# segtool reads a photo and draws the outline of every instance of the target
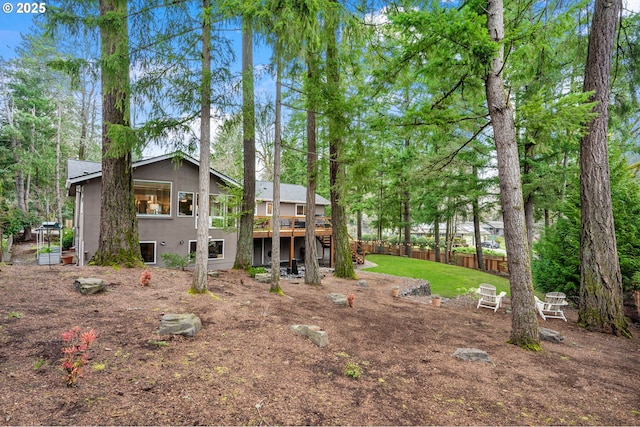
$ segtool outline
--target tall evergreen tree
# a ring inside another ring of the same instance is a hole
[[[491,39],[498,44],[498,49],[493,59],[490,70],[486,77],[486,94],[489,113],[491,117],[497,156],[501,199],[503,215],[508,266],[510,278],[512,307],[513,311],[510,343],[535,350],[540,349],[537,317],[535,309],[528,243],[526,233],[518,151],[515,129],[514,112],[505,90],[502,75],[504,64],[504,36],[505,32],[503,4],[502,0],[488,0],[486,8],[488,33]]]
[[[210,151],[211,141],[210,137],[211,115],[211,53],[210,49],[211,37],[211,19],[210,0],[203,0],[202,7],[202,79],[200,93],[201,100],[200,123],[199,187],[198,212],[198,223],[195,268],[191,290],[196,293],[203,293],[207,291],[208,277],[209,237],[209,223],[210,203],[209,199],[210,187]]]
[[[130,127],[129,72],[128,13],[126,0],[100,0],[100,13],[99,22],[101,45],[102,129],[102,171],[101,216],[98,248],[90,262],[99,265],[107,265],[122,264],[131,266],[143,264],[139,243],[133,186],[132,151],[136,140]]]
[[[245,269],[251,267],[253,251],[253,226],[256,191],[255,186],[256,173],[255,168],[256,151],[255,146],[255,104],[253,62],[253,18],[251,10],[248,6],[242,15],[242,91],[243,129],[244,169],[243,192],[237,250],[234,268]]]
[[[332,226],[335,255],[335,276],[345,278],[355,278],[349,239],[345,201],[346,178],[345,151],[345,131],[348,127],[340,78],[340,70],[338,52],[337,32],[339,24],[337,2],[328,5],[325,23],[326,51],[326,71],[327,75],[326,88],[328,124],[328,133],[330,152],[330,191]]]
[[[594,109],[598,115],[588,124],[588,134],[582,138],[580,145],[581,210],[580,257],[581,274],[578,324],[588,328],[600,329],[618,335],[631,337],[622,307],[622,280],[617,252],[615,231],[612,210],[609,167],[608,162],[608,115],[610,79],[613,49],[619,13],[621,6],[621,0],[595,0],[593,20],[590,32],[584,83],[584,92],[594,91],[592,99],[598,102]]]

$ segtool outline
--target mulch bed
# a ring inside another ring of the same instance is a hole
[[[358,271],[368,286],[357,286],[355,281],[335,278],[328,272],[320,287],[306,286],[301,279],[282,280],[286,297],[268,293],[268,285],[256,282],[241,271],[223,271],[209,282],[210,295],[190,296],[191,272],[153,268],[149,287],[139,286],[142,269],[22,265],[1,266],[0,277],[0,423],[10,425],[636,425],[640,424],[640,343],[636,327],[633,340],[587,331],[576,326],[577,312],[570,308],[566,311],[569,322],[540,320],[540,325],[559,331],[566,337],[561,344],[542,342],[543,351],[535,353],[508,344],[511,326],[509,301],[497,312],[475,308],[475,298],[445,299],[437,309],[423,297],[391,298],[390,287],[403,284],[400,278]],[[75,326],[96,329],[97,339],[89,349],[89,360],[77,387],[67,387],[61,364],[62,333]],[[156,333],[162,313],[196,313],[204,327],[194,338],[160,336]],[[289,330],[292,324],[318,325],[329,334],[329,346],[321,348]],[[107,283],[107,292],[82,297],[72,286],[77,277],[98,277]],[[461,346],[486,350],[493,363],[465,362],[450,356]],[[355,294],[354,308],[334,305],[326,296],[330,293]]]

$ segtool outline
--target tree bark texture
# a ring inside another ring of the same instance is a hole
[[[133,141],[129,127],[129,60],[127,10],[127,0],[100,0],[101,73],[102,97],[102,181],[100,235],[98,248],[91,262],[98,265],[117,265],[136,266],[142,264],[133,189],[132,151]]]
[[[595,91],[591,99],[597,101],[594,111],[598,114],[588,125],[588,134],[583,137],[580,143],[581,218],[581,276],[578,323],[585,327],[604,331],[619,335],[630,336],[622,305],[622,281],[616,245],[615,231],[612,210],[607,140],[609,92],[612,57],[617,21],[621,5],[619,0],[596,0],[588,47],[587,60],[585,71],[584,91]]]
[[[211,55],[210,48],[211,26],[210,19],[206,13],[202,26],[202,68],[201,97],[200,130],[199,165],[199,194],[197,208],[198,219],[197,224],[197,232],[196,255],[193,280],[190,290],[195,293],[205,293],[208,288],[208,255],[209,233],[209,219],[210,205],[209,201],[210,183],[210,143],[211,71]],[[203,0],[203,10],[206,11],[210,6],[210,0]]]
[[[515,345],[535,350],[540,349],[538,325],[535,304],[525,221],[520,170],[513,109],[504,88],[502,76],[504,49],[502,45],[504,34],[503,0],[488,0],[487,5],[487,24],[489,35],[500,46],[493,60],[492,68],[486,79],[486,97],[495,139],[503,216],[506,249],[508,257],[507,261],[509,270],[512,308],[512,326],[510,342]]]
[[[316,111],[317,105],[315,93],[317,89],[316,83],[317,79],[315,67],[312,58],[308,63],[308,74],[307,79],[310,90],[308,90],[307,121],[307,184],[306,203],[305,234],[305,284],[320,285],[321,281],[317,256],[317,252],[315,232],[315,196],[317,184],[318,168],[317,160],[316,127]],[[313,53],[308,56],[312,57]]]
[[[343,110],[344,102],[341,91],[336,34],[337,28],[336,16],[332,13],[327,19],[327,46],[326,59],[328,111],[329,140],[330,150],[330,191],[332,223],[332,235],[335,251],[335,258],[334,273],[336,277],[347,278],[355,278],[355,274],[350,246],[344,197],[344,191],[346,183],[346,169],[342,159],[342,153],[344,145],[343,136],[343,129],[347,128]]]
[[[254,90],[253,59],[253,24],[251,16],[245,15],[243,19],[242,26],[242,83],[243,105],[243,155],[244,173],[243,190],[237,252],[234,267],[238,269],[246,269],[252,266],[254,212],[255,206],[255,160],[256,156],[255,143],[255,113]]]

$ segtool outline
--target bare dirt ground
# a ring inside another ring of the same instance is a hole
[[[151,268],[152,282],[147,288],[138,285],[142,270],[67,266],[40,266],[25,263],[0,267],[0,424],[13,425],[640,425],[640,343],[636,326],[633,340],[586,331],[576,326],[577,312],[567,309],[568,323],[558,319],[539,323],[564,334],[561,344],[543,342],[543,351],[535,353],[507,344],[512,322],[508,304],[496,313],[485,309],[477,310],[473,299],[446,300],[438,309],[418,299],[392,298],[389,290],[403,279],[359,271],[368,287],[356,287],[356,281],[334,278],[328,273],[320,287],[305,286],[302,280],[283,280],[284,297],[268,293],[268,285],[258,283],[240,271],[225,271],[208,282],[212,295],[189,296],[190,272]],[[90,360],[77,387],[67,388],[60,363],[63,332],[75,326],[95,329],[99,337],[89,350]],[[195,313],[202,319],[203,329],[193,338],[159,336],[156,332],[162,313]],[[322,349],[290,330],[292,324],[316,324],[328,332],[330,344]],[[98,277],[108,283],[106,292],[82,297],[72,286],[77,277]],[[494,363],[460,361],[451,355],[460,346],[486,350]],[[326,296],[330,293],[355,293],[355,307],[335,306]],[[348,364],[361,370],[358,380],[345,373]]]

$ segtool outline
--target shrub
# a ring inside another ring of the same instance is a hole
[[[262,267],[249,267],[247,270],[248,274],[249,272],[250,277],[255,278],[257,274],[265,273],[267,272],[266,268]]]
[[[64,228],[62,231],[62,247],[64,250],[68,250],[73,244],[74,237],[74,233],[73,229],[69,228]]]
[[[152,275],[148,270],[144,270],[141,274],[139,282],[141,286],[148,286],[151,281]]]
[[[174,253],[162,253],[161,256],[167,268],[176,269],[180,269],[184,271],[186,267],[192,263],[194,259],[193,253],[188,254],[184,256],[179,255]]]
[[[96,334],[93,328],[82,334],[80,327],[75,327],[70,330],[62,334],[62,339],[65,344],[62,349],[64,356],[61,361],[63,369],[67,372],[66,382],[68,387],[74,386],[77,382],[78,378],[82,376],[82,368],[88,361],[87,353],[89,346],[96,340]]]

